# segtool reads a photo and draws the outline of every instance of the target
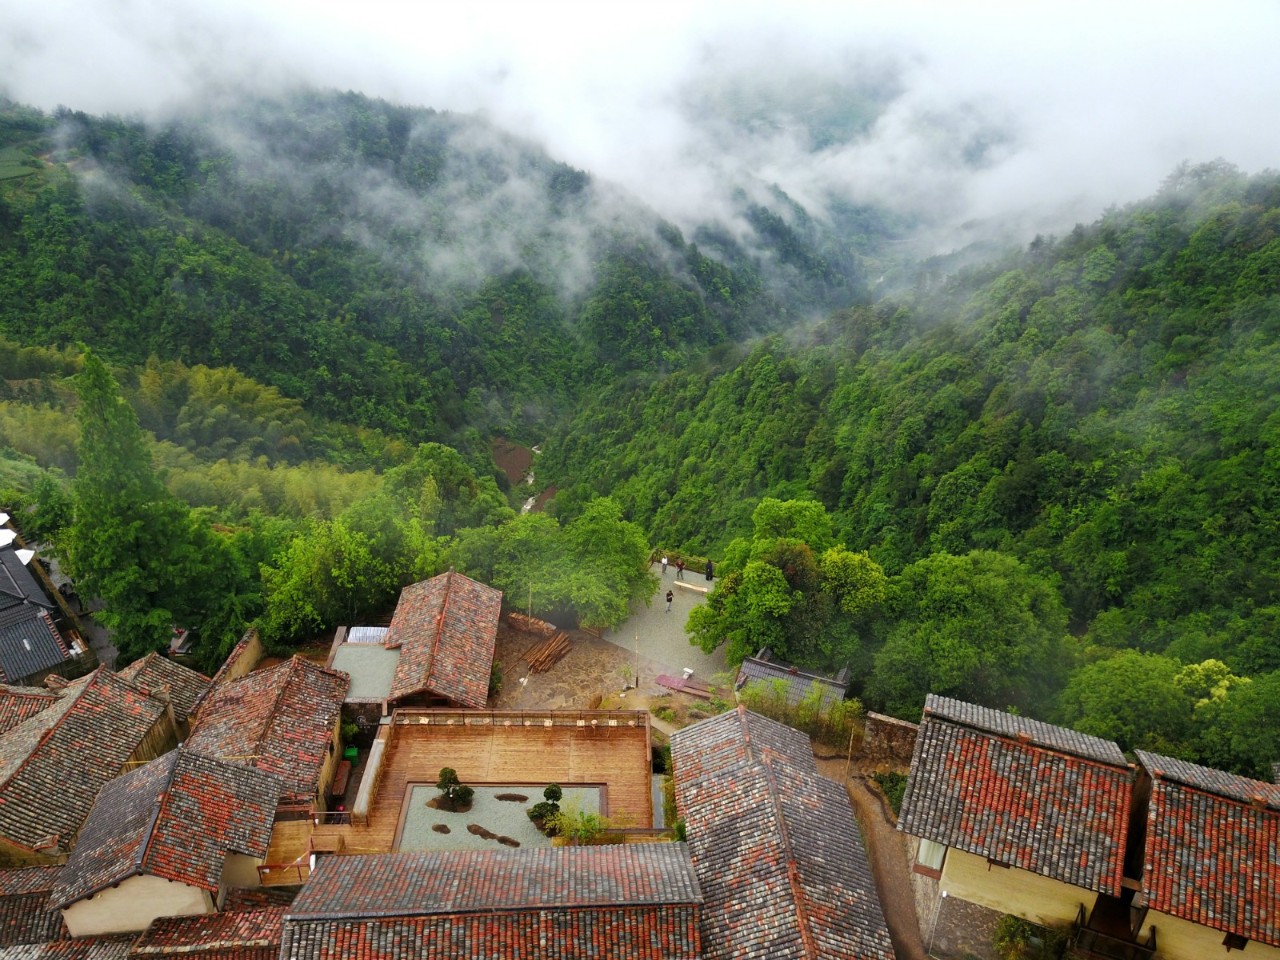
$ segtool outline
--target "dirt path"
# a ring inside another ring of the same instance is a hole
[[[894,823],[879,794],[869,786],[864,776],[855,769],[850,779],[845,780],[845,758],[825,759],[818,757],[817,763],[820,774],[838,782],[843,781],[864,835],[868,856],[897,960],[927,960],[916,912],[915,899],[908,872],[907,838],[895,829]]]

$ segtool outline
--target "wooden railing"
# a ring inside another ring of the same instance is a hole
[[[301,862],[286,864],[262,864],[257,867],[260,882],[262,886],[274,886],[299,885],[306,882],[310,874],[309,857]]]
[[[597,728],[608,727],[647,727],[649,715],[647,711],[631,710],[558,710],[524,711],[473,711],[442,708],[401,708],[393,713],[393,724],[400,726],[426,724],[446,726],[587,727]]]

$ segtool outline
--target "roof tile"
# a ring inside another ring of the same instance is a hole
[[[1275,947],[1280,945],[1280,787],[1152,753],[1137,751],[1138,760],[1153,779],[1148,814],[1143,883],[1146,904],[1155,910],[1227,933],[1235,934]]]
[[[192,751],[255,767],[282,778],[282,796],[293,795],[309,796],[314,793],[350,683],[348,675],[312,664],[298,655],[288,661],[216,686],[201,704],[185,747]]]
[[[401,648],[390,693],[393,700],[424,692],[444,698],[456,704],[482,710],[486,706],[502,596],[502,592],[452,571],[403,588],[385,640],[387,646]]]
[[[201,756],[179,748],[105,785],[84,826],[82,834],[51,895],[51,903],[62,908],[140,873],[186,884],[217,894],[220,887],[225,860],[231,852],[262,858],[268,849],[280,786],[278,778],[258,770]]]
[[[1109,742],[995,710],[929,696],[920,728],[898,826],[904,832],[1077,886],[1119,895],[1134,775],[1119,748]]]

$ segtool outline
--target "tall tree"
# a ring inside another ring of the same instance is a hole
[[[101,598],[105,606],[96,616],[108,629],[124,663],[167,645],[173,626],[198,613],[191,586],[201,583],[208,568],[208,550],[218,550],[211,540],[201,544],[188,509],[168,493],[152,465],[146,441],[135,415],[106,366],[93,353],[86,353],[83,368],[76,378],[80,432],[79,465],[72,485],[73,519],[59,541],[66,567],[83,596]]]

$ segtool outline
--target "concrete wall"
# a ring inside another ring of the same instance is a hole
[[[75,937],[136,931],[142,931],[155,919],[162,916],[201,915],[215,912],[210,892],[180,883],[149,876],[134,876],[91,897],[73,904],[62,911],[69,932]]]
[[[1062,927],[1075,922],[1080,904],[1090,913],[1097,898],[1097,893],[1019,869],[988,865],[987,859],[950,848],[947,852],[939,887],[947,894],[1006,914],[1012,914],[1045,926]]]
[[[1147,940],[1152,926],[1156,928],[1157,944],[1157,956],[1163,960],[1230,960],[1280,960],[1280,949],[1250,940],[1244,951],[1228,950],[1223,944],[1224,936],[1222,932],[1154,911],[1149,911],[1140,935],[1143,941]]]
[[[909,766],[913,753],[919,725],[869,711],[866,717],[862,749],[862,755],[865,759],[876,762],[885,762],[896,765]]]

